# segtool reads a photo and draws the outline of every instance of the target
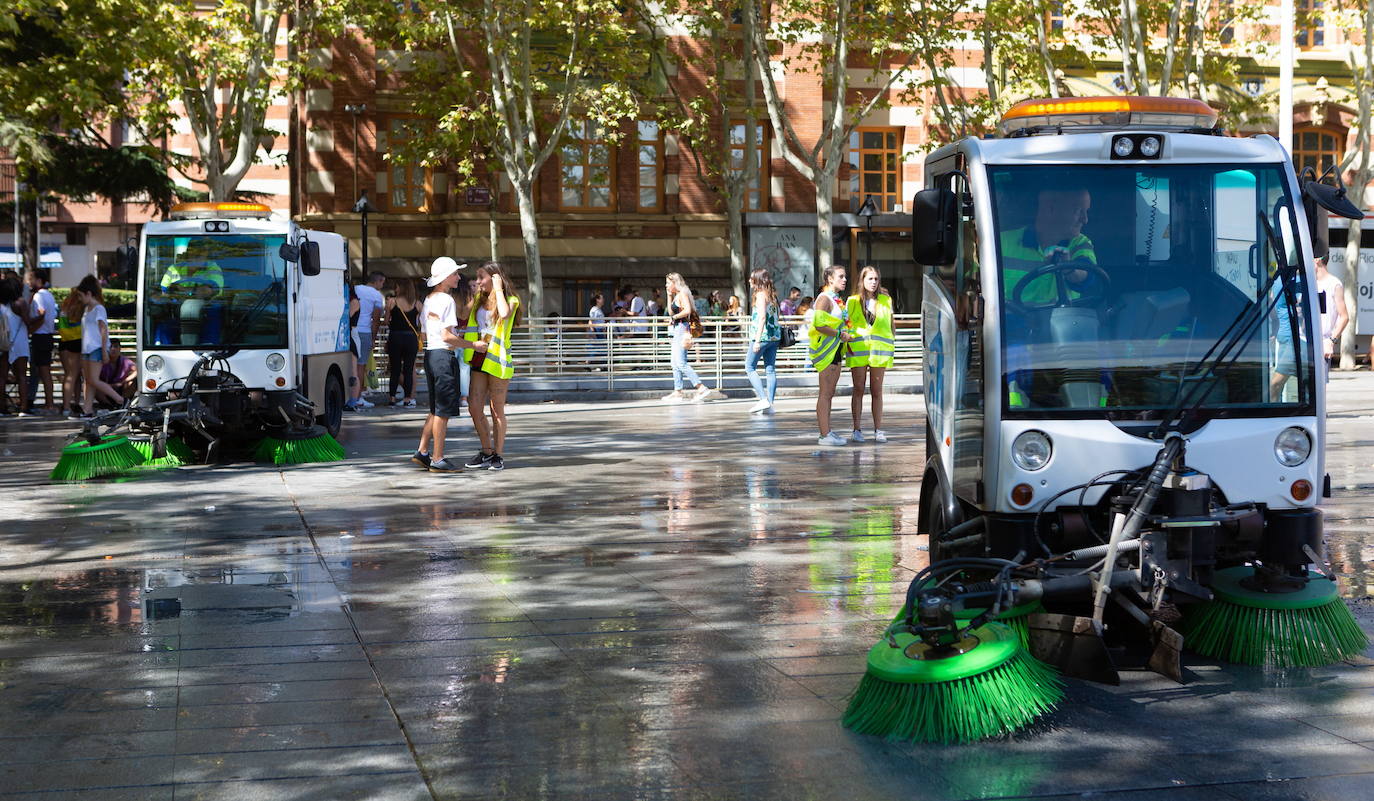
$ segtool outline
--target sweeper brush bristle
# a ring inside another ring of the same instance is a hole
[[[254,460],[272,463],[276,465],[339,461],[347,458],[343,446],[326,432],[312,437],[296,439],[281,439],[269,436],[264,438],[255,449]]]
[[[122,473],[142,463],[142,457],[126,437],[119,435],[107,435],[94,444],[82,439],[65,446],[58,462],[50,476],[50,482],[73,482]]]
[[[153,456],[153,446],[151,441],[146,439],[132,439],[131,443],[141,456],[142,461],[140,466],[147,468],[174,468],[196,462],[195,455],[182,439],[176,437],[167,439],[165,456],[158,458]]]
[[[964,743],[1014,733],[1053,709],[1062,697],[1062,685],[1054,669],[1034,658],[1021,647],[1018,634],[996,622],[976,630],[972,635],[980,643],[968,652],[946,658],[928,659],[908,658],[905,653],[915,640],[910,634],[897,634],[898,649],[881,640],[870,652],[867,670],[844,713],[843,725],[856,732],[900,740],[933,743]]]
[[[1248,589],[1239,583],[1254,571],[1249,567],[1236,567],[1218,572],[1213,585],[1215,600],[1193,608],[1186,617],[1182,629],[1187,646],[1196,653],[1230,663],[1279,667],[1315,667],[1336,663],[1361,653],[1370,643],[1332,582],[1313,572],[1306,587],[1293,593],[1264,593]]]

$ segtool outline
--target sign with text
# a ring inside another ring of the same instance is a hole
[[[491,190],[486,187],[468,187],[465,192],[465,204],[472,206],[483,206],[490,205],[492,199]]]
[[[777,227],[753,227],[749,229],[750,243],[750,269],[768,269],[780,298],[785,297],[791,287],[798,287],[804,296],[814,295],[815,228]]]

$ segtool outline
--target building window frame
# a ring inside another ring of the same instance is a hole
[[[656,120],[638,120],[634,123],[636,135],[636,208],[639,213],[661,213],[665,211],[665,157],[664,134],[662,127]],[[645,204],[646,198],[653,202]]]
[[[856,209],[872,194],[879,212],[887,213],[903,202],[902,187],[902,157],[903,129],[889,126],[857,127],[851,133],[847,153],[849,172],[849,192],[852,207]],[[878,183],[875,187],[868,177],[878,175]],[[870,137],[878,137],[876,144]],[[877,159],[876,165],[871,161]]]
[[[1299,49],[1304,50],[1325,49],[1327,46],[1324,13],[1325,0],[1296,0],[1295,5],[1296,26],[1295,41]]]
[[[1295,128],[1293,135],[1293,145],[1292,160],[1295,170],[1300,174],[1307,165],[1313,167],[1317,176],[1321,175],[1325,169],[1333,164],[1339,165],[1341,159],[1344,154],[1344,144],[1347,132],[1339,129],[1320,125],[1308,125]]]
[[[608,213],[617,211],[616,194],[617,182],[616,149],[608,139],[604,130],[591,121],[583,121],[581,131],[566,133],[559,149],[558,193],[560,210],[567,212]],[[597,172],[600,167],[604,172]]]
[[[758,120],[753,120],[756,131],[756,159],[758,164],[757,185],[746,189],[746,196],[741,207],[744,212],[768,212],[769,206],[771,179],[770,140],[768,134],[768,127]],[[729,149],[728,168],[732,174],[745,168],[746,127],[748,120],[735,118],[731,120],[728,145]]]
[[[390,213],[426,213],[432,205],[432,170],[425,165],[392,158],[383,159],[387,176],[386,207]],[[387,144],[387,156],[394,156],[399,150],[398,145],[407,142],[411,136],[406,132],[407,124],[419,124],[422,118],[414,115],[397,114],[386,116]],[[398,186],[405,186],[404,202],[398,202],[396,193]],[[405,180],[398,181],[398,175]]]

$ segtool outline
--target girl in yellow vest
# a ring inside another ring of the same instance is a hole
[[[832,431],[830,426],[831,406],[843,363],[843,351],[851,336],[846,329],[846,307],[840,296],[846,285],[846,272],[843,266],[833,265],[824,272],[824,288],[816,298],[810,315],[809,332],[809,355],[812,365],[818,372],[819,391],[816,412],[819,431],[818,445],[841,446],[846,445],[846,439]]]
[[[895,349],[892,300],[888,292],[880,286],[881,277],[877,268],[870,265],[861,270],[858,282],[858,292],[848,298],[846,306],[848,324],[853,335],[846,357],[846,366],[850,368],[853,386],[851,405],[853,428],[850,440],[857,443],[864,442],[861,423],[865,384],[869,384],[872,397],[871,408],[874,425],[874,438],[879,444],[887,441],[882,426],[883,402],[883,384],[886,370],[893,364]]]
[[[500,263],[488,262],[476,271],[476,290],[466,328],[465,338],[474,341],[480,339],[488,343],[485,353],[464,350],[464,358],[471,367],[471,385],[469,389],[469,407],[481,445],[481,451],[464,465],[469,469],[504,470],[503,451],[507,430],[505,406],[509,381],[515,371],[511,351],[511,333],[517,318],[520,303]],[[490,420],[486,419],[488,407],[490,411]]]

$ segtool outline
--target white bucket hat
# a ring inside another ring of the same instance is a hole
[[[446,256],[442,256],[435,259],[431,267],[431,275],[427,280],[427,286],[432,287],[436,286],[457,271],[466,267],[466,264],[460,264],[451,258]]]

